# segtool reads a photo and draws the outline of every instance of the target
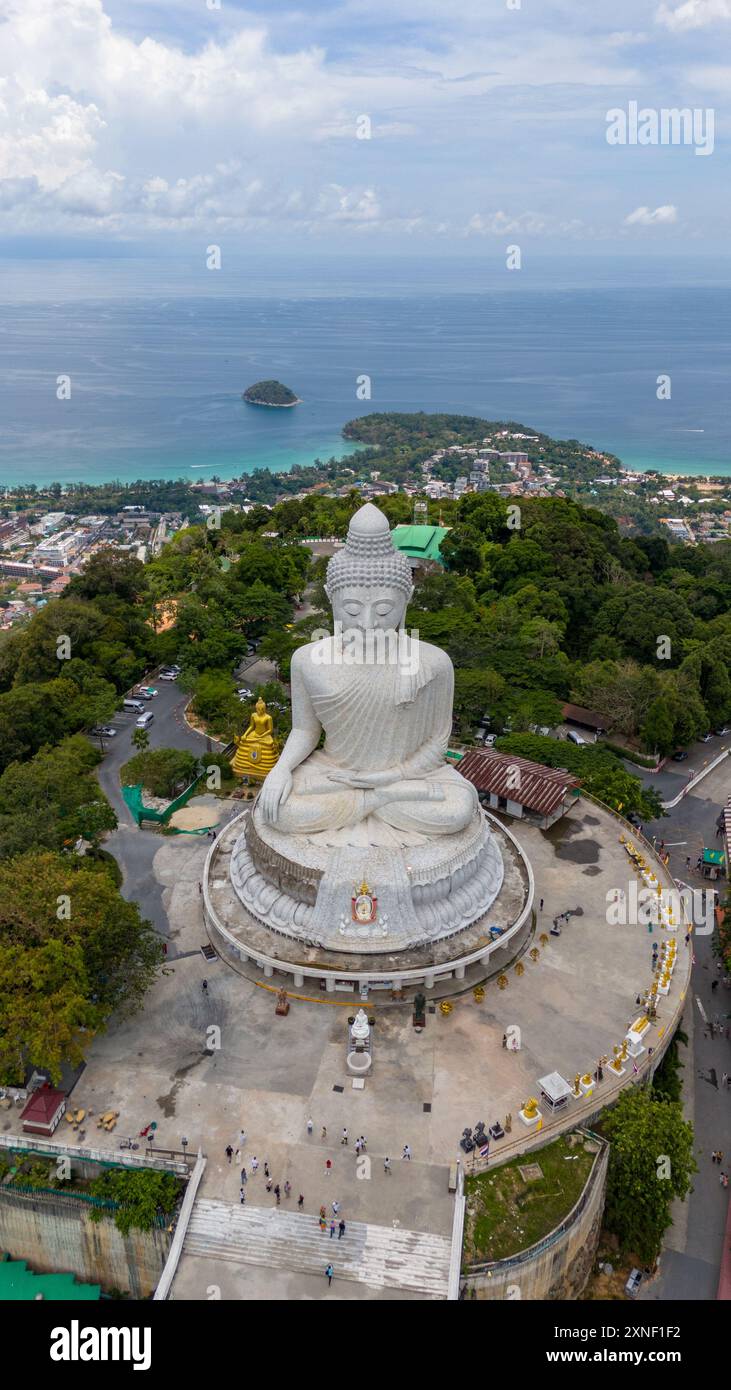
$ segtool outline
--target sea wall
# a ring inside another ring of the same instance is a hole
[[[592,1269],[600,1234],[605,1197],[609,1145],[597,1138],[598,1150],[595,1161],[579,1200],[564,1221],[538,1243],[510,1258],[467,1268],[463,1277],[464,1297],[468,1299],[551,1301],[577,1300],[581,1297]]]
[[[0,1187],[0,1250],[9,1253],[12,1258],[25,1260],[34,1272],[74,1273],[81,1281],[100,1284],[105,1292],[116,1289],[135,1299],[147,1299],[154,1292],[165,1264],[172,1239],[165,1226],[147,1232],[132,1230],[126,1237],[117,1229],[112,1215],[104,1213],[100,1222],[90,1220],[88,1207],[71,1197],[53,1194],[27,1194]]]

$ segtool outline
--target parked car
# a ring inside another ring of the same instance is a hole
[[[136,721],[136,727],[140,729],[148,729],[154,719],[154,716],[152,712],[146,712],[139,716]]]
[[[158,679],[162,681],[171,682],[177,680],[177,672],[170,670],[166,670],[159,673]]]
[[[242,687],[237,690],[238,697],[242,700],[247,700],[253,698],[253,692],[250,688],[246,687]]]
[[[704,743],[710,742],[713,736],[711,732],[707,732],[700,736],[700,741]]]
[[[573,730],[569,730],[566,736],[568,741],[581,746],[586,746],[588,742],[581,734]]]
[[[95,736],[115,737],[117,730],[114,726],[100,726],[98,725],[91,728],[90,733]]]
[[[142,713],[144,710],[144,706],[142,700],[138,698],[132,698],[128,697],[123,700],[123,710],[131,712]]]
[[[714,729],[714,734],[719,737],[725,736],[731,733],[731,728],[725,725],[715,730]]]
[[[678,762],[686,761],[689,755],[687,751],[680,749],[672,754],[672,760]]]
[[[147,686],[139,686],[136,693],[144,700],[149,700],[155,697],[158,693],[157,689]]]

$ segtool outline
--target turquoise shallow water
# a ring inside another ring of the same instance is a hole
[[[727,385],[731,363],[731,288],[688,285],[534,286],[525,282],[455,289],[436,277],[333,282],[310,278],[303,287],[241,276],[168,279],[145,263],[0,263],[0,483],[218,476],[226,478],[264,466],[277,470],[350,452],[339,435],[345,421],[368,410],[449,411],[517,421],[559,437],[574,437],[619,455],[630,466],[689,473],[731,473],[731,410]],[[295,390],[304,402],[293,410],[268,410],[244,405],[240,392],[260,377],[277,377]],[[656,379],[662,372],[672,376],[672,400],[656,400]],[[56,378],[63,373],[71,377],[71,400],[56,399]],[[357,379],[365,373],[371,378],[371,401],[358,400]]]

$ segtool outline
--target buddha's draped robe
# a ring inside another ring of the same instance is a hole
[[[325,732],[325,747],[312,753],[293,773],[293,789],[278,811],[277,828],[289,833],[309,833],[355,825],[371,813],[395,828],[429,836],[454,833],[468,825],[478,804],[475,789],[443,760],[452,728],[453,668],[448,656],[439,649],[411,638],[407,644],[408,665],[389,661],[349,663],[333,661],[333,638],[305,647],[293,675],[293,727],[321,727]],[[328,774],[340,768],[366,777],[369,772],[398,768],[395,784],[373,792],[328,781]]]

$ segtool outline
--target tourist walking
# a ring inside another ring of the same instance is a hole
[[[244,1165],[241,1169],[240,1177],[242,1185],[246,1184],[248,1180],[247,1170]]]
[[[246,1131],[242,1128],[239,1135],[239,1147],[242,1151],[246,1143],[247,1137]]]
[[[304,1203],[304,1195],[300,1192],[298,1199],[298,1209],[302,1210]]]
[[[259,1166],[259,1161],[257,1157],[253,1155],[251,1162],[252,1173],[256,1173]]]
[[[348,1145],[348,1132],[346,1127],[344,1127],[342,1133],[341,1141],[341,1145]]]
[[[312,1136],[313,1130],[313,1121],[311,1117],[309,1117],[306,1123],[306,1128],[308,1135]]]
[[[332,1207],[333,1215],[337,1218],[340,1208],[340,1203],[337,1199],[332,1202]]]
[[[278,1183],[274,1188],[274,1193],[276,1200],[277,1207],[281,1202],[281,1191],[280,1186]]]
[[[367,1141],[365,1136],[361,1134],[360,1139],[360,1143],[362,1151],[366,1153],[367,1147]]]
[[[326,1161],[325,1168],[326,1176],[329,1176],[332,1168],[332,1164],[331,1160],[327,1159]]]
[[[327,1130],[326,1126],[323,1126],[321,1132],[321,1140],[323,1141],[327,1139]]]
[[[272,1191],[273,1182],[270,1176],[266,1181],[266,1190],[268,1193]]]
[[[544,904],[544,900],[541,896],[539,907],[539,911],[543,911]]]
[[[268,1164],[268,1160],[265,1160],[264,1167],[264,1172],[265,1178],[270,1179],[270,1172]]]
[[[325,1274],[328,1280],[328,1285],[331,1286],[334,1272],[332,1264],[328,1264],[325,1271]]]
[[[338,1229],[339,1231],[338,1239],[341,1239],[345,1233],[346,1226],[344,1219],[341,1218]]]
[[[403,1159],[411,1160],[412,1156],[412,1151],[410,1145],[406,1144],[403,1149],[402,1158]]]
[[[202,982],[202,991],[207,994],[208,986],[208,982],[205,978]]]
[[[229,1143],[226,1148],[225,1152],[228,1160],[229,1165],[231,1164],[234,1152],[232,1147]]]
[[[360,1138],[357,1138],[354,1145],[355,1151],[357,1156],[359,1156],[361,1151],[361,1142]]]
[[[242,1185],[240,1188],[240,1204],[243,1205],[245,1204],[245,1187]]]
[[[387,1175],[391,1173],[391,1161],[390,1157],[384,1157],[384,1171]]]
[[[330,1221],[330,1239],[334,1238],[335,1230],[336,1228],[334,1219]]]
[[[284,1186],[284,1194],[287,1199],[291,1194],[291,1186],[288,1180],[286,1180]]]

